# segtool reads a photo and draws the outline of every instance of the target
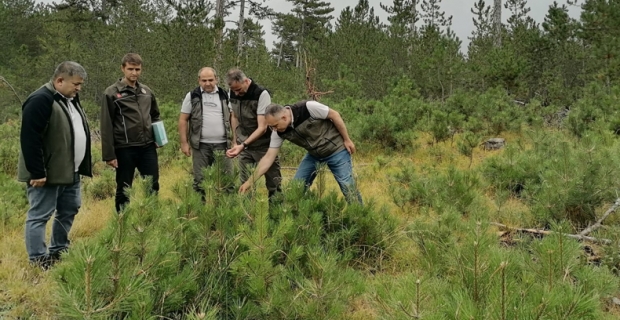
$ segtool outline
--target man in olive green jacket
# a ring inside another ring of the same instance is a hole
[[[80,175],[92,176],[90,134],[88,124],[79,100],[78,93],[87,75],[83,67],[75,62],[67,61],[58,65],[50,82],[31,94],[22,106],[22,123],[20,135],[20,151],[18,165],[18,180],[27,183],[27,195],[30,207],[27,214],[25,233],[26,248],[31,263],[45,269],[49,268],[60,258],[60,254],[68,249],[70,242],[68,237],[74,218],[81,204]],[[53,221],[50,247],[46,248],[45,233],[46,225],[53,213],[57,212]]]

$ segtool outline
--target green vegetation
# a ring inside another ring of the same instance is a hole
[[[390,15],[387,22],[380,21],[367,0],[334,16],[328,2],[291,0],[292,13],[276,13],[266,3],[246,0],[244,13],[232,29],[226,29],[230,9],[241,2],[223,1],[192,2],[150,0],[85,2],[65,1],[52,5],[35,4],[30,0],[0,0],[0,137],[0,318],[22,319],[617,319],[620,311],[613,299],[620,296],[620,215],[614,213],[591,235],[598,242],[569,238],[593,223],[616,201],[620,187],[620,119],[617,108],[620,97],[619,8],[616,1],[582,0],[579,20],[570,17],[566,6],[553,3],[541,25],[532,20],[525,0],[504,0],[507,24],[496,24],[490,2],[472,1],[475,28],[468,48],[462,48],[437,0],[394,0],[379,7]],[[131,192],[132,201],[123,215],[113,213],[114,172],[99,160],[94,166],[95,177],[83,182],[83,206],[72,230],[72,248],[50,272],[28,267],[23,241],[23,221],[28,206],[23,185],[15,181],[18,148],[20,103],[13,90],[22,99],[47,80],[58,61],[78,60],[90,74],[82,96],[93,130],[93,159],[101,159],[98,133],[98,107],[103,89],[119,77],[118,62],[126,51],[140,52],[145,61],[143,81],[156,91],[170,143],[159,150],[162,189],[157,197],[145,193],[146,181],[138,180]],[[318,98],[342,114],[357,148],[354,167],[366,205],[346,205],[329,173],[322,171],[309,193],[290,178],[304,151],[285,143],[282,152],[284,194],[270,209],[263,188],[246,197],[229,190],[238,186],[237,175],[223,177],[215,167],[205,171],[206,204],[191,190],[190,159],[181,155],[176,131],[180,100],[194,85],[198,68],[213,64],[220,72],[237,65],[272,92],[274,102],[285,104],[304,98]],[[268,50],[258,18],[271,18],[278,41]],[[500,136],[508,143],[501,151],[484,150],[482,142]],[[544,229],[547,234],[498,229],[497,223],[512,227]]]

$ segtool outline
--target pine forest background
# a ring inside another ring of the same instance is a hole
[[[452,19],[441,10],[441,0],[363,0],[336,15],[329,3],[316,0],[290,0],[292,12],[278,14],[266,0],[67,0],[50,5],[27,0],[0,0],[0,193],[0,318],[15,319],[617,319],[620,315],[620,219],[614,214],[620,189],[620,0],[573,0],[552,4],[541,24],[531,18],[527,0],[470,1],[474,29],[465,48],[452,29]],[[99,107],[103,90],[120,76],[120,58],[127,52],[138,52],[144,59],[143,81],[156,92],[171,142],[159,150],[162,190],[157,198],[146,193],[140,179],[131,191],[132,201],[124,215],[113,213],[114,172],[96,160],[94,178],[83,181],[83,205],[72,231],[73,247],[51,271],[43,272],[28,265],[23,244],[23,223],[27,206],[23,185],[15,182],[21,101],[50,78],[55,66],[66,59],[80,62],[90,75],[80,95],[93,128],[93,159],[100,159],[98,127]],[[197,70],[212,65],[222,74],[235,65],[272,92],[274,102],[284,104],[303,99],[318,99],[341,113],[357,147],[354,168],[366,205],[346,205],[328,171],[323,170],[309,193],[290,179],[304,151],[286,144],[281,152],[285,182],[280,204],[269,209],[261,186],[248,198],[224,191],[239,184],[236,176],[221,176],[215,167],[206,171],[207,205],[191,190],[190,159],[180,155],[176,121],[183,96],[196,85]],[[271,22],[276,42],[268,48],[260,21]],[[485,150],[484,140],[504,137],[507,146],[500,150]],[[580,6],[579,18],[568,15],[569,6]],[[377,9],[388,14],[387,22],[378,18]]]

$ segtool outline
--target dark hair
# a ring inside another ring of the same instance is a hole
[[[284,107],[280,105],[272,103],[266,107],[265,114],[265,116],[269,115],[270,116],[275,117],[279,114],[284,110]]]
[[[87,77],[87,74],[85,70],[81,65],[76,62],[70,61],[66,61],[59,64],[56,68],[52,77],[52,81],[56,79],[61,77],[65,78],[69,78],[75,76],[80,76],[84,81]]]
[[[124,55],[122,59],[122,65],[124,68],[127,64],[142,65],[142,59],[140,55],[136,53],[129,53],[125,55]]]
[[[248,78],[247,77],[244,73],[244,72],[239,69],[235,68],[228,71],[226,77],[227,84],[230,86],[233,82],[241,82]]]

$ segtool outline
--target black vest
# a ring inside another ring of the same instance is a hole
[[[256,84],[252,81],[247,91],[243,96],[239,96],[230,91],[230,103],[233,111],[239,123],[237,128],[234,128],[236,135],[237,144],[240,144],[246,140],[258,127],[257,112],[259,99],[261,95],[266,89]],[[257,148],[268,148],[270,141],[271,131],[268,127],[265,133],[250,145],[250,149]]]
[[[345,149],[344,143],[344,139],[331,120],[327,119],[318,119],[312,118],[307,108],[306,101],[300,101],[289,107],[293,116],[293,127],[289,127],[283,132],[277,132],[280,137],[306,149],[310,155],[320,158],[324,158]]]

